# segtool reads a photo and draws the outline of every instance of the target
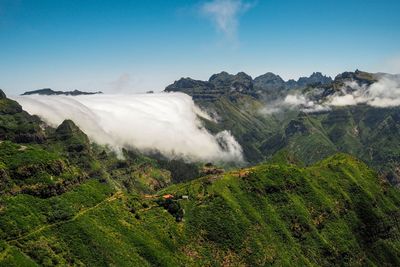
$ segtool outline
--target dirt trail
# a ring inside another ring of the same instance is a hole
[[[122,191],[118,191],[111,196],[105,199],[93,206],[85,209],[82,209],[71,218],[67,220],[57,222],[50,224],[45,225],[35,230],[25,234],[19,237],[14,239],[9,239],[5,241],[11,245],[16,242],[20,240],[22,240],[28,237],[36,234],[42,231],[50,228],[56,226],[73,221],[77,219],[85,214],[90,211],[95,209],[104,204],[107,203],[114,201],[120,198],[122,198],[123,194],[123,192]]]

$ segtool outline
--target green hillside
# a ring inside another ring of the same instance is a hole
[[[355,109],[349,115],[347,110],[339,110],[337,115],[293,113],[286,118],[264,117],[254,112],[259,102],[251,98],[238,96],[235,100],[224,98],[208,103],[210,109],[217,108],[226,111],[218,123],[205,121],[208,128],[217,131],[219,127],[228,127],[248,144],[248,153],[252,154],[251,149],[259,151],[258,160],[269,159],[258,165],[226,172],[211,164],[189,163],[177,159],[169,160],[159,155],[146,156],[135,150],[123,150],[119,154],[105,147],[91,143],[87,136],[69,119],[55,129],[45,125],[38,118],[23,111],[19,104],[0,95],[1,110],[0,117],[0,266],[268,266],[330,266],[335,265],[358,266],[400,266],[400,192],[387,181],[386,176],[378,174],[361,161],[347,154],[337,154],[341,145],[355,154],[363,155],[363,148],[369,141],[373,164],[389,155],[395,160],[398,152],[396,148],[398,117],[394,110],[376,113],[368,109]],[[383,133],[392,139],[381,139],[378,133]]]
[[[188,182],[167,187],[158,192],[146,195],[117,189],[110,184],[91,179],[68,192],[45,199],[24,194],[1,196],[1,266],[31,266],[35,264],[46,266],[60,265],[95,266],[145,266],[149,265],[172,266],[202,266],[206,265],[225,266],[263,266],[272,264],[279,266],[310,266],[333,265],[380,266],[384,263],[393,266],[400,264],[399,217],[400,193],[378,177],[366,165],[348,155],[338,154],[310,167],[302,168],[285,164],[265,164],[249,169],[244,169],[220,175],[211,175]],[[160,198],[164,194],[172,194],[175,198],[167,200]]]
[[[379,77],[383,75],[364,72],[357,70],[353,72],[345,72],[339,75],[333,80],[316,73],[305,79],[300,79],[294,84],[282,80],[279,76],[269,73],[253,79],[242,73],[231,75],[225,72],[213,75],[208,81],[198,81],[187,78],[183,78],[166,87],[165,91],[177,91],[186,93],[192,96],[195,102],[215,118],[217,123],[205,122],[206,127],[211,131],[217,132],[226,129],[230,130],[242,147],[245,158],[250,165],[270,159],[282,149],[305,164],[312,164],[330,155],[341,152],[348,153],[362,159],[377,171],[385,176],[388,181],[394,185],[400,184],[400,112],[399,107],[376,108],[363,104],[353,106],[335,107],[328,111],[324,111],[308,113],[302,112],[300,108],[290,108],[276,107],[276,103],[283,100],[289,94],[297,94],[306,95],[315,101],[321,101],[331,96],[336,92],[341,91],[347,82],[355,82],[362,86],[368,86],[378,81]],[[275,108],[276,112],[265,112]]]
[[[388,181],[395,185],[399,184],[400,148],[400,120],[398,108],[372,108],[367,106],[359,105],[359,106],[336,108],[331,111],[323,113],[309,113],[311,114],[300,113],[295,119],[291,120],[284,130],[278,130],[276,139],[267,138],[262,149],[263,153],[269,157],[275,154],[280,149],[284,149],[306,164],[315,162],[329,155],[339,152],[343,152],[351,154],[363,160],[370,166],[386,177]],[[281,146],[273,145],[277,143]],[[274,141],[279,139],[278,143]]]

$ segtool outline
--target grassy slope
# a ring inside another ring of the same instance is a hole
[[[213,132],[229,129],[241,145],[246,159],[251,165],[273,157],[277,152],[283,149],[299,160],[306,164],[312,164],[326,157],[339,152],[348,153],[360,158],[379,171],[386,174],[389,181],[393,184],[398,184],[400,180],[400,156],[399,152],[400,128],[399,108],[376,108],[363,105],[344,107],[336,107],[331,112],[313,113],[306,114],[293,110],[286,110],[280,113],[272,114],[263,114],[262,110],[266,107],[261,101],[246,95],[241,95],[234,97],[221,97],[212,101],[197,99],[196,103],[212,114],[218,114],[218,124],[208,121],[204,121],[206,128]]]
[[[173,216],[155,202],[155,195],[149,196],[127,193],[114,188],[111,184],[90,180],[71,191],[55,197],[44,199],[26,195],[2,197],[1,218],[10,218],[1,224],[2,236],[0,259],[0,266],[23,265],[29,266],[30,260],[42,265],[136,266],[157,265],[167,266],[188,265],[238,265],[261,266],[269,264],[282,265],[322,265],[339,264],[364,265],[399,264],[400,246],[398,239],[400,193],[377,178],[375,174],[362,163],[350,156],[339,154],[310,167],[302,168],[284,164],[267,164],[223,175],[203,177],[184,184],[177,184],[163,189],[159,194],[189,195],[189,200],[176,200],[185,212],[183,222],[176,222]]]
[[[270,135],[273,130],[279,126],[279,122],[273,116],[263,116],[260,112],[263,106],[260,102],[249,96],[244,95],[230,100],[228,97],[221,97],[217,100],[213,101],[203,101],[199,100],[197,104],[206,110],[211,114],[217,114],[218,123],[214,123],[206,120],[204,121],[206,128],[213,132],[217,132],[223,130],[227,130],[231,131],[243,148],[244,155],[247,161],[254,163],[262,161],[265,156],[260,152],[259,148],[260,144],[266,137]]]
[[[169,212],[158,204],[155,192],[171,183],[171,172],[160,168],[157,161],[125,151],[126,160],[121,160],[104,148],[90,145],[86,136],[69,121],[57,130],[49,129],[45,132],[39,126],[40,120],[22,111],[17,103],[2,99],[0,104],[0,139],[9,139],[0,143],[0,266],[69,265],[105,266],[188,265],[325,265],[331,264],[378,265],[385,263],[399,266],[398,219],[399,193],[380,179],[362,163],[346,155],[338,155],[307,168],[303,168],[282,164],[281,159],[296,163],[298,158],[315,160],[335,152],[332,137],[353,144],[353,125],[358,125],[362,142],[377,140],[370,156],[380,159],[387,152],[396,159],[398,152],[390,146],[396,140],[396,136],[385,142],[379,138],[380,131],[389,134],[395,133],[399,118],[393,114],[367,112],[354,115],[349,124],[346,115],[341,123],[346,126],[333,130],[327,116],[298,118],[289,130],[284,128],[286,150],[273,158],[272,163],[223,175],[209,176],[163,189],[159,194],[189,195],[189,200],[176,200],[168,208]],[[273,132],[267,125],[279,126],[274,118],[263,118],[254,113],[257,103],[250,104],[246,99],[236,99],[234,103],[221,98],[215,105],[226,111],[227,117],[220,122],[238,134],[250,152],[258,150],[263,136],[270,136]],[[184,210],[183,222],[179,222],[169,213],[179,214]],[[320,154],[309,154],[316,150],[315,144]]]
[[[294,157],[306,164],[312,164],[326,157],[339,152],[349,153],[364,160],[368,165],[385,174],[392,184],[398,184],[400,175],[399,169],[400,163],[399,144],[400,136],[400,118],[398,108],[373,108],[363,105],[351,107],[338,107],[327,113],[313,113],[307,114],[301,113],[287,122],[283,122],[279,127],[269,127],[273,134],[268,135],[260,146],[256,148],[268,159],[274,156],[278,151],[283,150],[289,153]]]

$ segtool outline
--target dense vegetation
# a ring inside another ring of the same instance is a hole
[[[161,265],[165,266],[212,265],[234,266],[238,265],[261,266],[270,264],[291,266],[342,265],[380,265],[384,263],[394,266],[400,264],[399,219],[400,193],[381,179],[363,163],[347,155],[339,154],[307,168],[284,164],[264,164],[257,167],[219,175],[211,175],[182,184],[173,185],[153,194],[145,195],[117,189],[110,184],[91,179],[63,194],[45,199],[23,194],[2,197],[1,226],[2,251],[0,257],[2,266],[39,264],[44,266],[61,265],[80,265],[99,266],[106,265],[131,266]],[[165,194],[173,194],[173,199],[159,198]]]
[[[117,154],[107,148],[91,143],[87,136],[71,121],[67,120],[55,129],[46,126],[36,117],[28,114],[15,102],[8,99],[0,92],[0,266],[267,266],[323,266],[338,265],[361,266],[400,266],[400,192],[380,175],[352,155],[336,153],[340,147],[351,148],[350,153],[363,155],[363,146],[370,141],[374,164],[379,157],[383,161],[389,153],[395,160],[398,154],[396,130],[398,118],[395,111],[384,110],[379,114],[360,107],[355,111],[338,110],[331,114],[293,114],[286,118],[263,117],[254,113],[259,101],[251,96],[237,96],[231,100],[222,96],[219,100],[203,103],[211,108],[227,110],[219,124],[205,120],[208,129],[217,131],[221,125],[232,130],[246,146],[247,155],[255,155],[254,160],[269,159],[260,165],[226,172],[209,162],[201,170],[200,165],[177,160],[168,160],[158,155],[146,156],[135,150],[124,150]],[[354,125],[371,125],[363,128],[364,133],[356,138],[352,133]],[[385,131],[393,138],[386,141],[376,135]]]
[[[211,76],[210,81],[200,81],[184,78],[167,87],[165,91],[180,91],[190,94],[197,104],[214,116],[218,123],[206,122],[206,126],[210,131],[217,132],[224,129],[229,129],[243,148],[246,160],[252,165],[269,159],[282,149],[305,164],[312,164],[330,155],[340,152],[349,153],[365,161],[372,167],[384,175],[389,182],[395,185],[400,184],[400,107],[379,108],[362,105],[335,107],[331,110],[311,113],[302,112],[299,108],[295,109],[280,109],[275,112],[265,111],[269,108],[273,109],[275,102],[289,94],[297,94],[308,95],[313,99],[320,100],[341,90],[346,82],[356,82],[361,86],[366,86],[376,82],[380,74],[374,74],[358,71],[341,73],[333,80],[316,73],[307,78],[300,78],[297,82],[293,81],[284,82],[279,76],[269,73],[253,79],[241,72],[236,75],[230,75],[224,72]]]

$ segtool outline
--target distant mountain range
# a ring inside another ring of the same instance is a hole
[[[293,80],[284,81],[279,75],[269,72],[254,79],[242,71],[234,75],[224,72],[212,75],[207,81],[194,80],[190,78],[183,78],[166,87],[165,91],[179,91],[184,92],[193,96],[193,98],[213,99],[223,95],[232,95],[236,93],[242,93],[251,95],[257,97],[263,95],[275,96],[281,94],[283,90],[297,89],[309,86],[325,86],[331,84],[333,81],[331,77],[324,76],[319,72],[314,73],[308,77],[300,77],[297,81]]]
[[[376,83],[383,77],[394,80],[400,76],[381,73],[370,73],[357,70],[353,72],[343,72],[332,79],[317,72],[308,77],[304,77],[297,80],[284,81],[281,77],[272,73],[267,73],[254,79],[242,72],[232,75],[225,72],[212,75],[208,81],[201,81],[188,78],[183,78],[166,87],[165,92],[183,92],[192,96],[195,102],[210,114],[215,114],[216,123],[210,122],[204,122],[210,131],[217,132],[223,129],[229,129],[243,148],[246,160],[252,163],[267,160],[277,153],[284,152],[306,165],[311,164],[337,152],[346,152],[361,158],[387,178],[393,184],[400,184],[400,109],[397,105],[374,107],[363,103],[338,106],[324,106],[326,102],[332,101],[333,97],[347,95],[351,100],[356,89],[349,86],[349,84],[363,90]],[[295,108],[283,105],[276,107],[276,103],[283,103],[288,96],[292,97],[291,105],[299,104]],[[389,94],[389,90],[384,90],[380,84],[378,92],[383,91],[385,95]],[[367,96],[370,92],[357,91],[356,93]],[[277,109],[276,113],[267,110]]]
[[[371,163],[395,163],[399,152],[399,109],[390,110],[369,108],[339,109],[329,113],[308,114],[290,111],[281,118],[257,113],[263,102],[249,95],[223,96],[213,101],[195,100],[208,111],[218,111],[218,122],[204,121],[211,132],[221,128],[230,129],[242,143],[249,161],[265,161],[259,165],[226,171],[211,164],[187,163],[181,160],[168,160],[146,156],[133,149],[122,149],[123,157],[117,155],[107,147],[95,144],[70,120],[64,120],[56,129],[47,125],[38,117],[27,114],[17,102],[10,99],[0,89],[0,266],[270,266],[400,266],[400,192],[385,179],[353,156],[336,152],[345,151],[360,156]],[[214,79],[218,87],[226,87],[228,82]]]
[[[0,266],[270,266],[400,266],[400,194],[398,186],[400,181],[400,110],[399,106],[375,107],[365,104],[342,106],[316,112],[304,111],[302,106],[269,112],[263,110],[291,94],[306,98],[305,102],[322,101],[347,90],[350,83],[365,90],[388,75],[357,71],[341,73],[333,80],[318,73],[295,81],[283,81],[275,74],[267,74],[253,79],[244,73],[232,75],[225,72],[214,75],[207,81],[198,81],[188,78],[180,79],[165,90],[189,93],[200,107],[212,116],[213,120],[201,119],[206,128],[212,133],[229,130],[241,144],[248,166],[225,171],[211,163],[189,163],[179,159],[167,159],[157,154],[146,155],[133,148],[122,149],[119,156],[108,147],[96,144],[71,120],[64,120],[56,129],[47,125],[38,117],[28,114],[17,102],[10,99],[0,89]],[[59,94],[46,88],[41,95]]]
[[[82,95],[87,95],[102,94],[102,92],[101,91],[95,92],[86,92],[78,90],[68,91],[55,91],[49,88],[45,88],[41,89],[30,91],[25,92],[21,95],[69,95],[73,96]]]

